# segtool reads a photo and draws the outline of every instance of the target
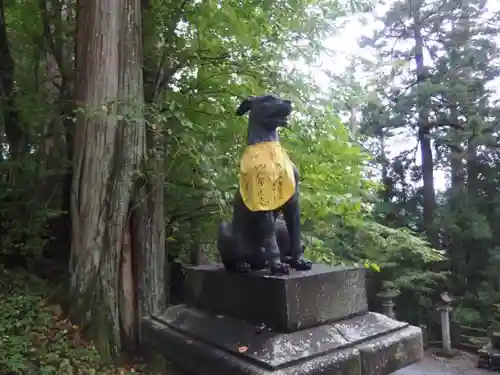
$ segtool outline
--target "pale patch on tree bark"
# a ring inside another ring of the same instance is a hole
[[[123,236],[121,271],[120,306],[122,329],[125,337],[124,344],[129,347],[133,347],[137,329],[136,322],[137,310],[134,304],[136,300],[133,272],[133,253],[131,237],[131,228],[129,222]]]
[[[145,316],[152,314],[163,308],[166,302],[164,266],[166,261],[164,213],[164,165],[163,155],[154,153],[147,162],[153,175],[140,182],[138,189],[138,204],[135,210],[134,231],[135,236],[134,246],[138,249],[137,254],[138,258],[136,263],[138,270],[137,291],[138,297],[137,301],[138,315]]]
[[[159,198],[156,194],[134,198],[137,172],[144,155],[146,129],[142,113],[144,102],[142,67],[140,0],[81,0],[77,20],[77,78],[76,83],[77,101],[85,106],[87,113],[79,116],[76,127],[74,157],[74,171],[72,193],[72,288],[77,296],[86,296],[88,302],[84,309],[86,316],[98,310],[105,314],[111,328],[112,338],[117,349],[121,348],[124,337],[128,343],[136,340],[138,318],[160,307],[163,297],[163,262],[164,257],[163,208],[163,197],[152,205],[147,203],[152,199]],[[139,206],[139,214],[134,226],[129,226],[132,203]],[[147,202],[142,202],[140,198],[147,198]],[[131,228],[138,233],[130,233]]]

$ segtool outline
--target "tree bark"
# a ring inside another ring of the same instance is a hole
[[[78,309],[75,314],[87,322],[92,322],[102,336],[97,342],[113,344],[109,347],[110,354],[137,343],[139,318],[161,307],[163,288],[163,268],[164,244],[161,240],[162,210],[152,216],[150,206],[135,196],[135,184],[145,151],[146,131],[143,114],[144,100],[143,86],[140,0],[80,0],[77,17],[77,78],[75,84],[76,101],[84,107],[83,113],[79,113],[75,131],[74,164],[71,200],[72,226],[71,286]],[[134,204],[139,207],[142,216],[137,220],[131,220]]]
[[[434,186],[433,161],[433,157],[431,145],[430,130],[430,125],[428,119],[428,114],[426,109],[427,100],[422,93],[419,92],[418,97],[419,120],[418,121],[418,137],[420,145],[422,167],[423,185],[423,220],[426,234],[430,243],[434,246],[438,246],[438,240],[436,231],[434,227],[434,216],[436,203]],[[418,14],[414,19],[415,60],[416,64],[417,80],[419,84],[424,82],[426,75],[425,67],[423,57],[423,39],[419,22]]]
[[[478,148],[476,136],[474,135],[470,137],[467,143],[467,187],[468,197],[470,202],[474,202],[477,196],[478,184],[478,179],[477,156],[477,148]]]
[[[452,142],[450,146],[451,151],[450,156],[451,178],[451,183],[452,193],[454,197],[461,197],[459,196],[465,192],[465,184],[463,162],[464,153],[461,145],[463,137],[460,130],[451,129]],[[457,105],[456,101],[452,100],[450,107],[450,120],[455,126],[459,127],[459,119]]]
[[[164,308],[166,303],[165,280],[166,247],[164,203],[164,159],[162,153],[153,152],[147,162],[152,172],[138,184],[137,204],[134,209],[133,224],[135,236],[134,241],[137,257],[135,264],[138,277],[137,284],[137,309],[139,316],[147,316]],[[148,139],[159,141],[150,133],[151,137]]]
[[[4,128],[9,146],[9,153],[12,159],[17,160],[29,150],[29,146],[26,131],[21,127],[19,112],[16,105],[16,94],[14,76],[15,66],[9,45],[5,15],[5,5],[4,0],[0,0],[0,106],[4,115]]]

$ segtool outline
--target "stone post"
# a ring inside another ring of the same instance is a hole
[[[448,305],[445,305],[438,307],[438,311],[440,311],[441,319],[442,343],[443,349],[446,352],[451,352],[451,338],[450,331],[449,314],[452,310],[452,307]]]

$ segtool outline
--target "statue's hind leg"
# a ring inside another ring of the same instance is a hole
[[[232,269],[239,273],[245,273],[251,271],[252,244],[248,243],[246,240],[245,232],[251,222],[250,216],[248,211],[244,205],[239,191],[237,191],[234,198],[233,205],[232,233],[234,240],[234,247],[232,250],[235,255],[235,260]]]
[[[246,249],[243,248],[239,240],[234,235],[232,223],[223,221],[219,226],[217,242],[217,246],[221,260],[227,271],[242,273],[250,271],[250,266],[246,261],[245,253]]]

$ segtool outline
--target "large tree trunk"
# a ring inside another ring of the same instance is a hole
[[[437,232],[434,225],[434,216],[436,203],[434,186],[433,161],[430,133],[430,126],[428,117],[428,113],[426,109],[427,101],[425,94],[419,93],[418,104],[419,113],[418,136],[420,146],[422,167],[423,185],[423,220],[426,234],[430,243],[434,246],[438,246]],[[417,83],[422,83],[425,79],[426,75],[426,71],[423,58],[423,39],[419,22],[419,17],[418,13],[414,20],[415,24],[414,29],[415,51],[415,57],[417,77]]]
[[[3,113],[4,130],[9,144],[9,149],[10,157],[15,160],[19,159],[22,155],[28,152],[29,148],[26,131],[21,127],[19,113],[16,104],[15,96],[16,98],[14,76],[15,66],[9,45],[5,15],[5,4],[4,0],[0,0],[0,108]]]
[[[144,105],[142,66],[141,19],[140,0],[80,0],[77,18],[77,58],[76,100],[86,109],[78,118],[75,135],[74,164],[71,201],[72,221],[72,291],[79,299],[77,315],[98,324],[98,344],[111,342],[110,353],[137,342],[138,318],[161,307],[163,283],[163,260],[164,244],[161,240],[162,212],[152,217],[148,205],[134,197],[137,172],[143,159],[146,139],[146,130],[142,112]],[[131,219],[134,203],[140,207],[142,214],[134,226]]]
[[[463,138],[463,132],[459,118],[458,103],[454,98],[450,98],[450,121],[453,126],[450,130],[451,136],[450,142],[448,146],[450,150],[451,189],[452,197],[456,206],[461,201],[465,192],[465,172],[463,164],[464,152],[462,144]]]
[[[467,189],[469,200],[472,203],[472,205],[477,196],[478,185],[477,150],[478,147],[477,142],[477,136],[473,135],[475,136],[470,137],[467,144]]]

